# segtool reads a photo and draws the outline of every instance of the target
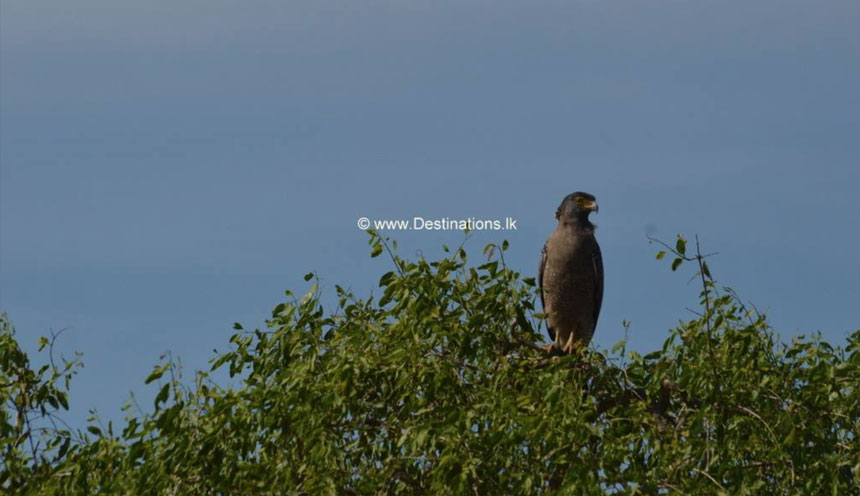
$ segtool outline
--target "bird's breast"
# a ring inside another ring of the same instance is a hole
[[[571,235],[563,233],[555,232],[550,238],[547,251],[548,266],[555,268],[557,272],[560,272],[559,276],[572,275],[570,276],[582,275],[584,276],[590,274],[591,270],[583,272],[584,271],[570,270],[580,267],[591,269],[592,262],[592,254],[589,248],[594,244],[594,238],[590,235]]]

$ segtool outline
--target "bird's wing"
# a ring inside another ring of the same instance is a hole
[[[596,325],[601,308],[603,295],[604,275],[602,256],[599,246],[595,241],[595,248],[592,255],[592,259],[594,270],[594,287],[595,295],[594,318],[594,325]]]
[[[540,261],[538,275],[538,282],[539,288],[542,307],[542,311],[546,313],[543,285],[543,279],[547,258],[547,241],[542,248]],[[550,340],[555,340],[555,331],[547,326],[547,330]]]

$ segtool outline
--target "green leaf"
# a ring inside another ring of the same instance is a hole
[[[686,244],[686,240],[682,237],[679,236],[676,242],[676,250],[680,255],[684,255],[685,254]]]
[[[674,271],[682,264],[683,260],[680,258],[675,258],[672,263],[671,268],[672,271]]]
[[[148,384],[162,377],[165,372],[170,365],[166,363],[159,366],[155,367],[149,376],[145,379],[145,384]]]
[[[164,402],[168,399],[169,391],[169,384],[164,384],[157,395],[154,400],[154,405],[156,410],[158,410],[160,404]]]
[[[66,437],[58,451],[57,455],[57,459],[62,459],[68,453],[71,441],[71,437]]]
[[[301,298],[300,302],[300,306],[304,307],[314,300],[316,296],[316,292],[317,292],[319,288],[318,283],[314,283],[305,295]]]
[[[667,252],[662,250],[657,252],[656,257],[657,260],[660,260],[664,258]]]
[[[382,287],[386,286],[396,279],[396,275],[394,271],[389,271],[381,277],[379,282],[379,286]]]
[[[376,257],[382,253],[383,249],[382,245],[379,243],[375,243],[372,248],[371,253],[371,257]]]
[[[285,303],[280,303],[272,310],[272,317],[284,319],[289,317],[294,309],[293,305]]]

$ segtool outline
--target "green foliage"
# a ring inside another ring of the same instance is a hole
[[[15,331],[5,313],[0,318],[0,407],[0,488],[7,490],[19,490],[49,480],[56,474],[55,470],[80,444],[58,416],[59,411],[68,409],[68,386],[71,378],[80,364],[79,360],[55,362],[53,355],[54,342],[60,333],[52,334],[51,338],[42,337],[39,341],[39,350],[49,349],[50,363],[33,370],[28,357],[20,348],[15,338]]]
[[[33,374],[4,317],[0,336],[2,488],[10,494],[165,494],[188,495],[363,494],[659,494],[856,494],[860,475],[860,330],[851,335],[845,348],[835,348],[816,337],[780,344],[763,316],[747,309],[729,288],[717,288],[701,255],[689,256],[683,237],[670,249],[678,260],[696,262],[702,284],[702,314],[670,331],[662,348],[643,356],[620,343],[610,352],[586,351],[574,356],[550,357],[535,343],[541,339],[533,278],[525,278],[505,265],[506,244],[487,246],[485,263],[470,264],[462,246],[438,261],[400,259],[386,239],[371,233],[371,256],[388,253],[395,267],[379,279],[380,295],[363,300],[337,286],[338,307],[329,314],[321,307],[317,283],[303,296],[277,305],[265,330],[246,331],[236,323],[230,351],[213,357],[212,369],[226,369],[242,386],[230,390],[213,383],[206,372],[198,372],[190,386],[181,382],[178,365],[169,356],[145,379],[159,390],[151,412],[131,409],[121,433],[92,424],[83,434],[48,428],[38,449],[24,449],[36,434],[15,422],[16,413],[67,406],[65,392],[56,386],[72,369],[50,367]]]

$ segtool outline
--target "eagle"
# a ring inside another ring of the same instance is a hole
[[[599,211],[594,195],[583,192],[575,192],[565,197],[556,211],[557,226],[542,248],[538,277],[541,301],[546,316],[548,333],[552,343],[550,351],[556,353],[571,354],[576,348],[587,346],[593,336],[602,304],[604,277],[601,251],[594,235],[595,226],[588,220],[589,213]]]

